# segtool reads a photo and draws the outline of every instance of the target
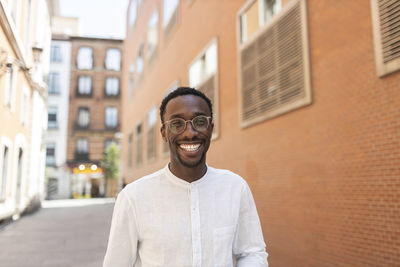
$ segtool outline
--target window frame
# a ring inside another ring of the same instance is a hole
[[[109,71],[121,71],[122,56],[121,51],[119,48],[111,47],[109,48],[107,48],[106,53],[104,64],[105,69]],[[118,53],[119,58],[118,61],[118,66],[113,64],[114,63],[113,60],[115,60],[113,54],[114,56],[114,51],[117,51]]]
[[[263,25],[251,36],[243,43],[241,42],[240,33],[240,15],[253,3],[259,0],[249,0],[237,13],[237,53],[238,63],[237,67],[238,79],[237,87],[239,99],[239,119],[241,128],[243,129],[285,114],[296,110],[296,109],[304,107],[312,104],[311,70],[309,37],[308,30],[309,25],[307,20],[308,18],[306,0],[290,0],[283,6],[279,12]],[[278,21],[297,5],[299,5],[300,10],[302,53],[303,53],[304,85],[305,97],[289,105],[284,105],[278,108],[273,112],[260,115],[254,118],[248,120],[244,120],[243,113],[242,85],[243,79],[241,72],[242,61],[241,56],[241,52],[246,48],[254,44],[257,39],[269,29],[275,25]]]
[[[204,76],[202,81],[195,85],[195,89],[202,86],[208,82],[214,75],[214,99],[212,99],[213,117],[214,128],[211,140],[214,140],[218,138],[220,134],[220,126],[219,119],[220,115],[219,102],[219,58],[220,51],[219,46],[219,40],[217,35],[216,37],[212,38],[201,51],[190,63],[188,67],[188,82],[190,85],[190,68],[199,60],[204,56],[209,48],[214,44],[216,45],[216,61],[215,72],[211,74]]]
[[[52,142],[46,144],[46,166],[56,166],[56,151],[57,151],[56,147],[56,143]],[[53,160],[49,162],[48,149],[50,148],[51,150],[51,148],[53,149],[53,153],[54,153],[52,158]]]
[[[90,70],[94,69],[94,61],[93,48],[89,46],[83,45],[78,48],[78,52],[76,58],[76,65],[77,69],[82,70]],[[88,62],[81,63],[80,65],[81,60],[85,60],[81,58],[84,56],[80,56],[81,51],[85,49],[89,50],[91,51],[90,58],[90,64],[85,64]],[[90,65],[90,67],[87,67],[87,65]],[[82,65],[84,66],[79,66]]]
[[[376,72],[379,77],[383,77],[390,74],[400,70],[400,55],[396,58],[392,59],[385,63],[384,60],[382,41],[382,34],[380,20],[380,12],[379,7],[378,0],[371,0],[372,25],[373,31],[373,38],[374,46],[375,60]]]
[[[106,106],[104,112],[104,124],[106,129],[117,129],[119,125],[119,118],[118,114],[119,112],[118,107],[114,106]],[[108,117],[109,119],[111,115],[112,120],[110,121],[114,122],[115,120],[115,125],[108,120]],[[107,114],[112,111],[116,111],[114,116],[114,112],[110,113],[112,114]]]
[[[47,125],[48,127],[46,128],[51,129],[58,129],[58,106],[49,106],[48,111],[48,121]],[[50,115],[54,115],[55,117],[54,123],[51,123],[50,125]],[[50,112],[51,110],[55,110],[55,112],[51,114]]]

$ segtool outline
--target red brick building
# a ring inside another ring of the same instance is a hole
[[[400,53],[398,41],[400,37],[400,6],[397,1],[373,0],[369,1],[265,0],[210,1],[190,0],[131,0],[129,5],[122,77],[123,175],[126,184],[162,167],[168,162],[168,155],[159,132],[160,124],[158,109],[161,100],[172,87],[190,85],[207,93],[214,102],[216,128],[207,160],[209,165],[234,171],[246,179],[252,189],[262,224],[271,266],[397,266],[400,261],[400,119]]]
[[[122,44],[122,40],[84,37],[71,37],[71,57],[70,96],[67,153],[67,160],[71,169],[76,176],[73,180],[73,195],[78,196],[84,195],[99,196],[103,188],[103,179],[100,162],[106,149],[111,142],[117,142],[116,133],[120,131],[120,100],[121,96],[120,87]]]

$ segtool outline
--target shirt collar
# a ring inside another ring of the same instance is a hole
[[[209,175],[209,171],[210,169],[208,165],[206,163],[207,170],[206,168],[206,172],[202,177],[195,181],[190,183],[176,176],[170,171],[169,167],[169,163],[165,166],[164,170],[169,181],[170,181],[178,185],[180,185],[185,187],[189,187],[202,183],[202,182],[207,180]]]

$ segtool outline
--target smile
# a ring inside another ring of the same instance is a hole
[[[185,151],[189,152],[193,152],[198,150],[200,146],[200,144],[180,144],[179,147]]]

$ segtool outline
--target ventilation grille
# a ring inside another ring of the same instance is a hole
[[[386,63],[394,59],[400,58],[400,1],[396,0],[382,0],[378,1],[381,32],[382,49],[383,57],[383,62]]]
[[[241,62],[240,70],[242,79],[241,89],[242,105],[242,118],[243,122],[253,121],[255,119],[271,117],[287,111],[288,107],[298,100],[303,100],[307,96],[306,92],[304,60],[307,59],[303,52],[302,21],[303,22],[300,1],[287,11],[272,25],[267,26],[264,31],[250,43],[245,46],[240,52]]]

